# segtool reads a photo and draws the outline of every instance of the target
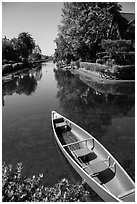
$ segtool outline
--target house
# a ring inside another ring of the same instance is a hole
[[[129,22],[133,20],[134,18],[135,20],[135,13],[121,13],[123,12],[120,13],[123,18],[124,18]]]
[[[113,15],[113,18],[111,27],[109,35],[109,38],[113,40],[120,39],[131,40],[132,46],[132,51],[136,50],[135,49],[135,13],[117,13]]]
[[[128,22],[128,27],[125,32],[125,36],[124,34],[125,39],[128,39],[126,40],[130,39],[131,40],[134,47],[135,49],[135,14],[133,13],[121,13],[121,16],[127,20]]]

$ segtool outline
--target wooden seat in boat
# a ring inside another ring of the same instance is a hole
[[[90,174],[88,175],[94,177],[98,175],[96,173],[95,175],[91,169],[88,164],[84,163],[81,159],[78,159],[76,155],[74,155],[76,159],[84,171],[86,171],[86,173]],[[98,182],[100,182],[99,179]],[[73,152],[74,152],[74,151],[73,150]]]
[[[60,118],[55,118],[54,121],[55,124],[64,122],[64,120],[61,116]]]
[[[62,123],[57,123],[56,125],[56,129],[58,127],[65,127],[66,125],[66,123],[64,122],[60,122]]]
[[[60,129],[60,132],[65,133],[66,133],[71,131],[71,127],[68,125],[66,121],[65,122],[63,118],[56,118],[58,119],[54,119],[54,122],[56,130],[59,129]]]
[[[91,151],[87,146],[79,149],[74,150],[73,152],[78,159],[82,162],[87,163],[88,161],[88,155],[91,154]]]
[[[98,162],[90,163],[89,166],[93,173],[98,173],[107,169],[109,167],[101,160],[96,161]]]
[[[91,153],[91,152],[88,147],[84,147],[73,151],[74,153],[77,157],[81,157],[85,156],[90,153]]]
[[[109,167],[102,161],[103,160],[97,159],[95,163],[94,161],[92,164],[92,162],[88,164],[88,170],[89,168],[92,173],[93,174],[97,173],[101,171],[103,171]],[[90,151],[88,147],[83,147],[85,148],[78,149],[73,151],[73,152],[78,159],[83,160],[80,162],[85,162],[86,164],[86,156],[91,153],[91,149]]]

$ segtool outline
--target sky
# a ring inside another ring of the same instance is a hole
[[[56,45],[54,41],[57,36],[58,30],[58,25],[60,24],[61,18],[61,13],[62,13],[61,9],[63,6],[63,2],[3,2],[2,5],[2,37],[6,37],[10,39],[14,37],[18,37],[19,33],[23,32],[27,32],[31,34],[31,35],[35,41],[35,43],[39,45],[42,51],[42,54],[47,55],[51,55],[53,54],[56,47]],[[123,12],[135,12],[135,3],[133,2],[119,2],[122,4]]]

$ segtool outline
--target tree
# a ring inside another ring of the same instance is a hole
[[[11,38],[11,40],[15,54],[15,61],[21,61],[20,56],[20,45],[18,40],[19,39],[14,37],[12,40]]]
[[[6,38],[2,38],[2,60],[8,60],[6,61],[13,60],[14,60],[15,56],[15,54],[12,42],[10,41],[12,40],[10,40],[5,37]]]
[[[35,47],[35,42],[34,40],[28,32],[23,32],[19,34],[18,39],[18,44],[20,48],[20,56],[23,58],[28,58],[28,57],[32,52]]]
[[[71,53],[72,53],[72,51],[71,47],[70,42],[66,40],[62,34],[60,34],[59,33],[58,38],[55,39],[56,45],[57,45],[57,49],[55,53],[55,57],[57,60],[57,61],[61,60],[65,61],[69,64],[71,60],[73,57]]]
[[[36,60],[40,60],[42,56],[40,47],[38,46],[40,45],[35,45],[35,47],[32,52],[30,56],[29,55],[29,60],[35,61]]]
[[[2,57],[3,61],[4,59],[8,61],[11,60],[16,62],[20,61],[24,61],[22,60],[27,59],[28,61],[29,57],[31,59],[37,60],[41,59],[41,50],[39,46],[35,44],[35,42],[34,40],[28,32],[23,32],[19,34],[18,38],[14,38],[10,40],[5,37],[6,38],[2,38]]]
[[[111,28],[111,24],[113,19],[113,11],[112,9],[110,13],[110,8],[115,8],[114,12],[115,11],[119,12],[121,8],[119,4],[114,2],[72,2],[70,3],[66,2],[64,3],[64,7],[62,10],[62,19],[61,23],[59,27],[59,32],[58,36],[55,41],[57,46],[57,48],[55,52],[55,57],[57,54],[57,60],[61,59],[65,56],[66,59],[68,55],[67,51],[68,53],[69,51],[69,56],[71,56],[76,59],[82,58],[81,59],[83,60],[88,61],[92,58],[95,57],[97,51],[100,51],[101,47],[100,43],[102,39],[107,39]],[[68,49],[63,49],[65,43],[70,48]]]

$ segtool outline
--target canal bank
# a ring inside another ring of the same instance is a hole
[[[102,76],[100,72],[86,70],[81,68],[77,69],[71,70],[72,75],[73,74],[90,87],[97,91],[99,93],[116,95],[125,95],[129,94],[131,95],[135,95],[135,80],[123,80],[113,79],[107,78]]]

